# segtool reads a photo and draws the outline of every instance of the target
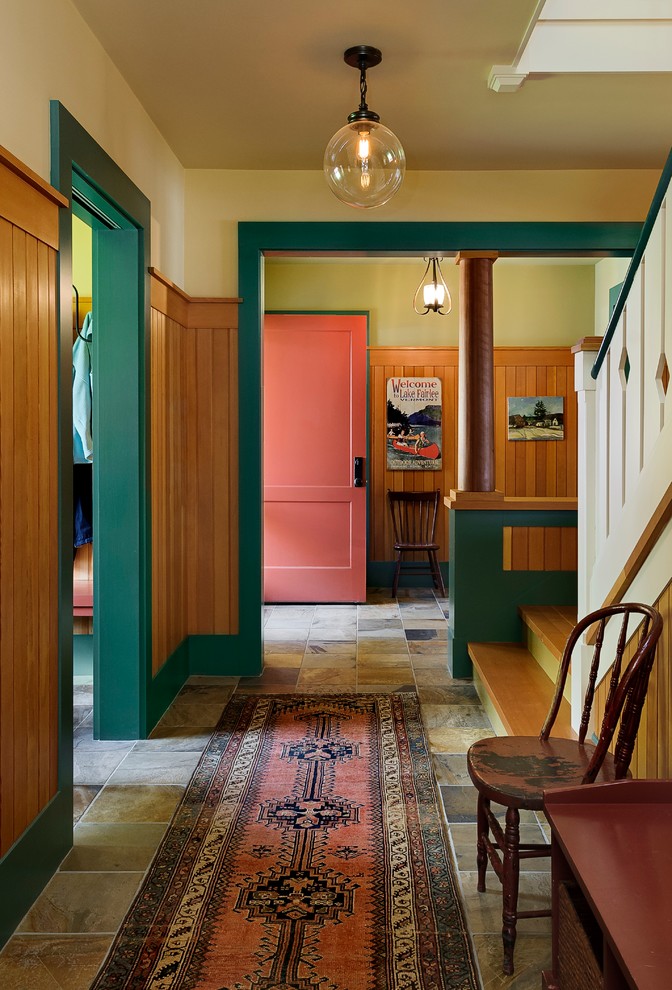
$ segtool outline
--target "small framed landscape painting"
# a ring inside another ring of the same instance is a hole
[[[564,396],[535,396],[533,397],[508,397],[508,439],[515,441],[544,441],[564,439]]]

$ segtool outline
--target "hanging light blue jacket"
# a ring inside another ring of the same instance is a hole
[[[92,416],[92,346],[93,324],[91,311],[85,317],[82,329],[75,339],[72,358],[73,364],[72,394],[73,408],[73,455],[74,463],[89,463],[93,461]]]

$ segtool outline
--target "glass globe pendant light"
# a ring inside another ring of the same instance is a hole
[[[367,90],[366,70],[380,63],[383,56],[378,49],[367,46],[356,46],[344,51],[344,62],[360,70],[360,106],[348,116],[346,125],[336,132],[327,145],[324,156],[324,171],[329,186],[338,199],[351,206],[364,209],[378,207],[388,202],[401,185],[405,169],[405,153],[397,136],[381,123],[379,115],[368,108],[366,101]]]

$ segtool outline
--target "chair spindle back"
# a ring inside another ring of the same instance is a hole
[[[440,489],[432,492],[400,492],[388,491],[388,498],[391,512],[395,544],[408,544],[422,546],[434,543],[437,517],[440,498]]]
[[[582,782],[590,783],[595,780],[617,728],[620,724],[615,750],[616,779],[621,779],[627,774],[633,751],[654,659],[656,646],[662,630],[662,618],[656,610],[646,605],[635,603],[621,603],[596,610],[577,623],[567,641],[561,662],[553,701],[540,735],[541,740],[548,739],[557,715],[570,666],[573,650],[584,631],[594,624],[598,625],[579,731],[579,745],[584,745],[590,721],[607,620],[616,615],[623,616],[616,646],[605,710],[596,747]],[[626,669],[622,671],[623,658],[627,644],[628,621],[631,615],[643,617],[637,648]]]

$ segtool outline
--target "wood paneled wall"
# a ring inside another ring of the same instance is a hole
[[[373,561],[393,559],[391,526],[386,501],[386,490],[429,490],[439,487],[445,496],[457,483],[458,352],[456,347],[414,348],[373,347],[369,349],[370,374],[369,385],[370,406],[369,487],[369,559]],[[577,475],[576,406],[573,377],[573,356],[569,348],[504,348],[495,348],[495,454],[496,488],[508,496],[534,497],[575,496]],[[386,419],[386,381],[392,376],[437,377],[442,380],[443,412],[443,467],[441,471],[388,471],[386,467],[387,432]],[[507,397],[561,394],[565,401],[565,438],[561,441],[508,441]],[[441,512],[438,528],[441,560],[448,558],[446,513]]]
[[[237,301],[191,299],[158,273],[153,271],[151,334],[151,453],[153,670],[155,674],[187,635],[230,634],[237,632],[238,612],[238,522]]]
[[[56,260],[58,241],[58,211],[67,201],[9,154],[0,148],[0,856],[4,855],[58,791],[58,636],[57,339]]]
[[[184,348],[184,327],[152,307],[150,339],[151,494],[152,548],[152,667],[154,674],[188,634],[186,536],[187,494],[188,482],[186,468],[187,431]]]
[[[664,626],[657,649],[630,769],[634,778],[669,779],[672,772],[672,582],[667,586],[654,605],[662,614]],[[600,724],[604,714],[609,682],[608,672],[596,690],[594,707],[596,724]],[[636,647],[636,635],[627,646],[624,656],[625,663],[631,658]]]
[[[577,527],[503,527],[503,571],[577,571]]]
[[[508,496],[542,497],[546,496],[571,497],[577,495],[577,409],[573,370],[574,360],[570,348],[495,348],[495,442],[496,488]],[[508,441],[507,436],[508,413],[507,406],[508,396],[564,396],[564,439],[560,441]]]

